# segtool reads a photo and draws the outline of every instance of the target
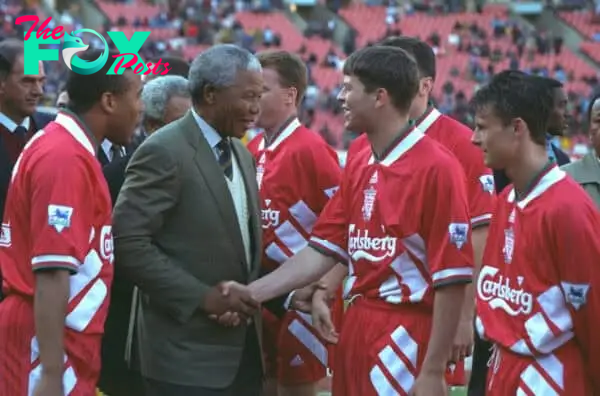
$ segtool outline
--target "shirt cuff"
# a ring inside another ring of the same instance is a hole
[[[293,297],[296,291],[294,290],[288,294],[288,295],[284,303],[284,309],[289,310],[293,308],[291,306]]]

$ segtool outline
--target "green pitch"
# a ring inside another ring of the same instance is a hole
[[[467,394],[466,388],[462,387],[453,387],[450,392],[448,396],[466,396]],[[320,396],[331,396],[331,392],[321,392],[317,395]]]

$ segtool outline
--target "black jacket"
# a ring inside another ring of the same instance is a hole
[[[9,159],[10,157],[5,151],[3,140],[0,136],[0,219],[3,217],[5,202],[11,177],[13,166],[14,168],[14,163]],[[43,129],[49,122],[54,121],[55,115],[47,113],[37,112],[30,117],[30,119],[36,130]]]

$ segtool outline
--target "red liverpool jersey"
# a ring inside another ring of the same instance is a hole
[[[472,277],[472,250],[464,175],[459,162],[447,151],[413,126],[395,142],[381,160],[377,161],[369,150],[361,150],[347,165],[339,191],[322,213],[314,229],[310,240],[311,246],[349,264],[349,278],[346,284],[345,296],[362,295],[368,298],[382,299],[390,303],[414,303],[423,301],[429,306],[432,302],[432,291],[434,287],[454,282],[470,282]]]
[[[485,167],[482,151],[471,143],[472,132],[469,128],[457,121],[441,113],[431,105],[420,118],[414,121],[416,127],[428,136],[448,149],[459,161],[466,175],[468,201],[472,227],[488,224],[490,220],[495,201],[493,174],[491,170]],[[370,145],[364,133],[353,142],[348,151],[348,158]]]
[[[67,113],[59,113],[55,120],[38,133],[26,146],[15,166],[9,191],[0,241],[0,262],[4,280],[3,288],[6,298],[0,306],[0,332],[6,346],[0,358],[0,380],[16,395],[20,395],[23,384],[17,378],[23,374],[32,381],[38,378],[41,370],[33,317],[33,303],[35,291],[35,271],[63,267],[71,272],[69,301],[65,322],[65,338],[66,366],[71,374],[65,373],[65,387],[80,395],[77,383],[92,382],[99,372],[100,362],[100,339],[106,318],[113,272],[113,246],[111,230],[111,200],[101,168],[95,156],[94,145],[76,118]],[[26,363],[18,362],[14,356],[26,356]],[[2,359],[6,355],[14,357],[9,362]]]
[[[273,140],[268,146],[262,134],[256,137],[247,145],[257,162],[257,178],[262,204],[262,220],[264,253],[263,265],[271,271],[306,246],[314,224],[323,208],[338,188],[341,176],[341,172],[336,154],[319,135],[303,126],[294,118]]]
[[[499,197],[490,228],[481,271],[477,284],[477,310],[476,329],[481,336],[517,354],[528,356],[550,356],[561,347],[569,345],[579,348],[585,367],[588,367],[591,381],[596,383],[596,391],[600,393],[600,340],[598,336],[600,305],[600,214],[587,194],[569,177],[554,165],[550,165],[541,174],[522,198],[518,199],[513,188],[506,188]],[[532,369],[545,371],[545,375],[536,375],[537,382],[551,380],[554,394],[560,394],[560,380],[556,376],[568,362],[556,360],[550,365],[537,365]],[[527,376],[521,378],[526,382]]]

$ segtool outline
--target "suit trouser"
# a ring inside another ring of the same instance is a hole
[[[263,381],[262,360],[260,349],[255,331],[248,331],[246,341],[239,368],[232,384],[226,388],[216,389],[201,387],[179,385],[147,378],[144,378],[145,396],[260,396],[262,392]],[[255,328],[253,325],[249,328]]]
[[[475,345],[472,363],[472,368],[468,390],[468,396],[485,396],[486,390],[486,383],[488,368],[488,362],[491,356],[491,348],[492,344],[484,340],[480,339],[475,331]]]
[[[116,274],[111,292],[111,303],[105,325],[105,331],[102,344],[102,367],[98,384],[100,390],[110,396],[143,396],[143,382],[139,371],[131,369],[125,360],[125,353],[131,313],[131,304],[134,286],[128,281]],[[131,361],[131,365],[136,368],[140,367],[137,361]],[[136,357],[136,353],[132,353],[132,360]],[[132,342],[133,348],[137,344]]]

